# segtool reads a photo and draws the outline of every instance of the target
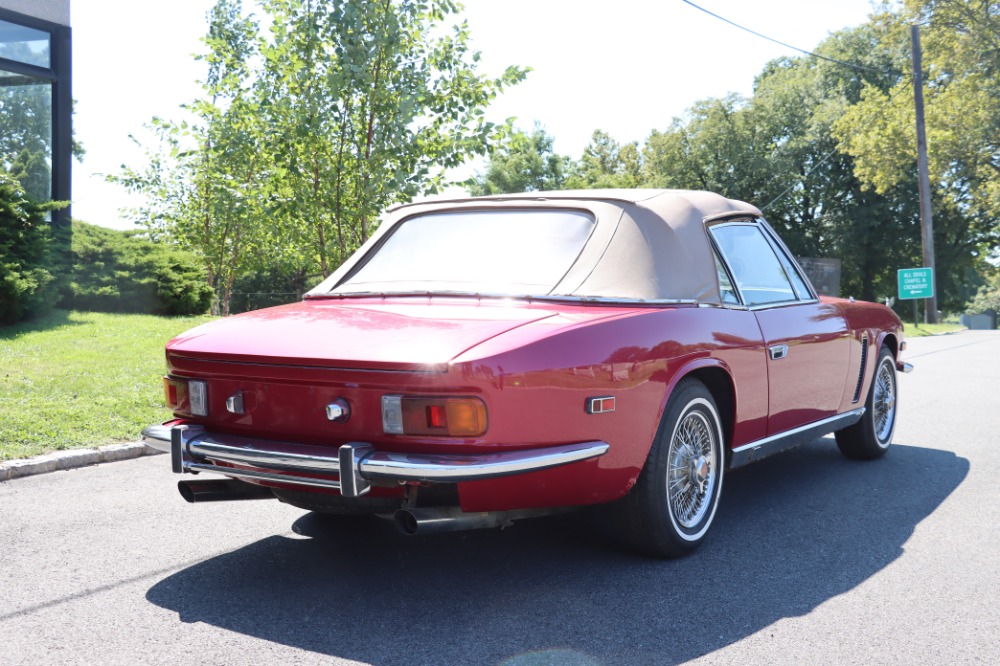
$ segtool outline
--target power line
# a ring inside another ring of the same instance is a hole
[[[872,68],[839,60],[825,56],[793,46],[743,26],[710,11],[688,0],[681,0],[685,3],[713,17],[748,33],[784,47],[811,56],[837,64],[848,67],[857,71],[863,71],[882,74],[892,73],[887,71]]]

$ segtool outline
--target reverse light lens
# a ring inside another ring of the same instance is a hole
[[[382,396],[382,411],[383,431],[387,434],[404,434],[401,402],[402,396]]]
[[[383,431],[388,434],[422,435],[464,437],[473,437],[485,434],[488,424],[485,404],[479,398],[427,398],[404,396],[383,396],[382,403]]]
[[[208,416],[207,382],[201,381],[193,380],[188,382],[188,389],[191,413],[196,416]]]
[[[200,380],[185,380],[168,377],[164,377],[165,402],[168,408],[175,412],[189,414],[195,416],[208,416],[207,382]]]

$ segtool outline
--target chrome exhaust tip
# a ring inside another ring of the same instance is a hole
[[[398,530],[406,535],[431,534],[476,529],[486,529],[511,525],[511,520],[508,511],[465,513],[458,507],[431,507],[429,508],[418,508],[400,509],[394,513],[393,520]]]

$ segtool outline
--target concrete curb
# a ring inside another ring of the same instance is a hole
[[[88,449],[60,451],[27,459],[0,462],[0,482],[55,471],[72,469],[96,464],[130,459],[163,453],[141,443],[112,444],[98,449]]]

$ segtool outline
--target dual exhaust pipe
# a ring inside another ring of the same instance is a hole
[[[428,507],[424,508],[404,508],[382,517],[390,517],[398,530],[405,535],[431,534],[478,529],[485,529],[510,526],[515,520],[559,513],[568,509],[527,509],[507,511],[479,512],[464,512],[458,507]],[[270,488],[233,479],[212,479],[208,480],[184,480],[178,482],[178,491],[188,503],[264,499],[276,499]]]

